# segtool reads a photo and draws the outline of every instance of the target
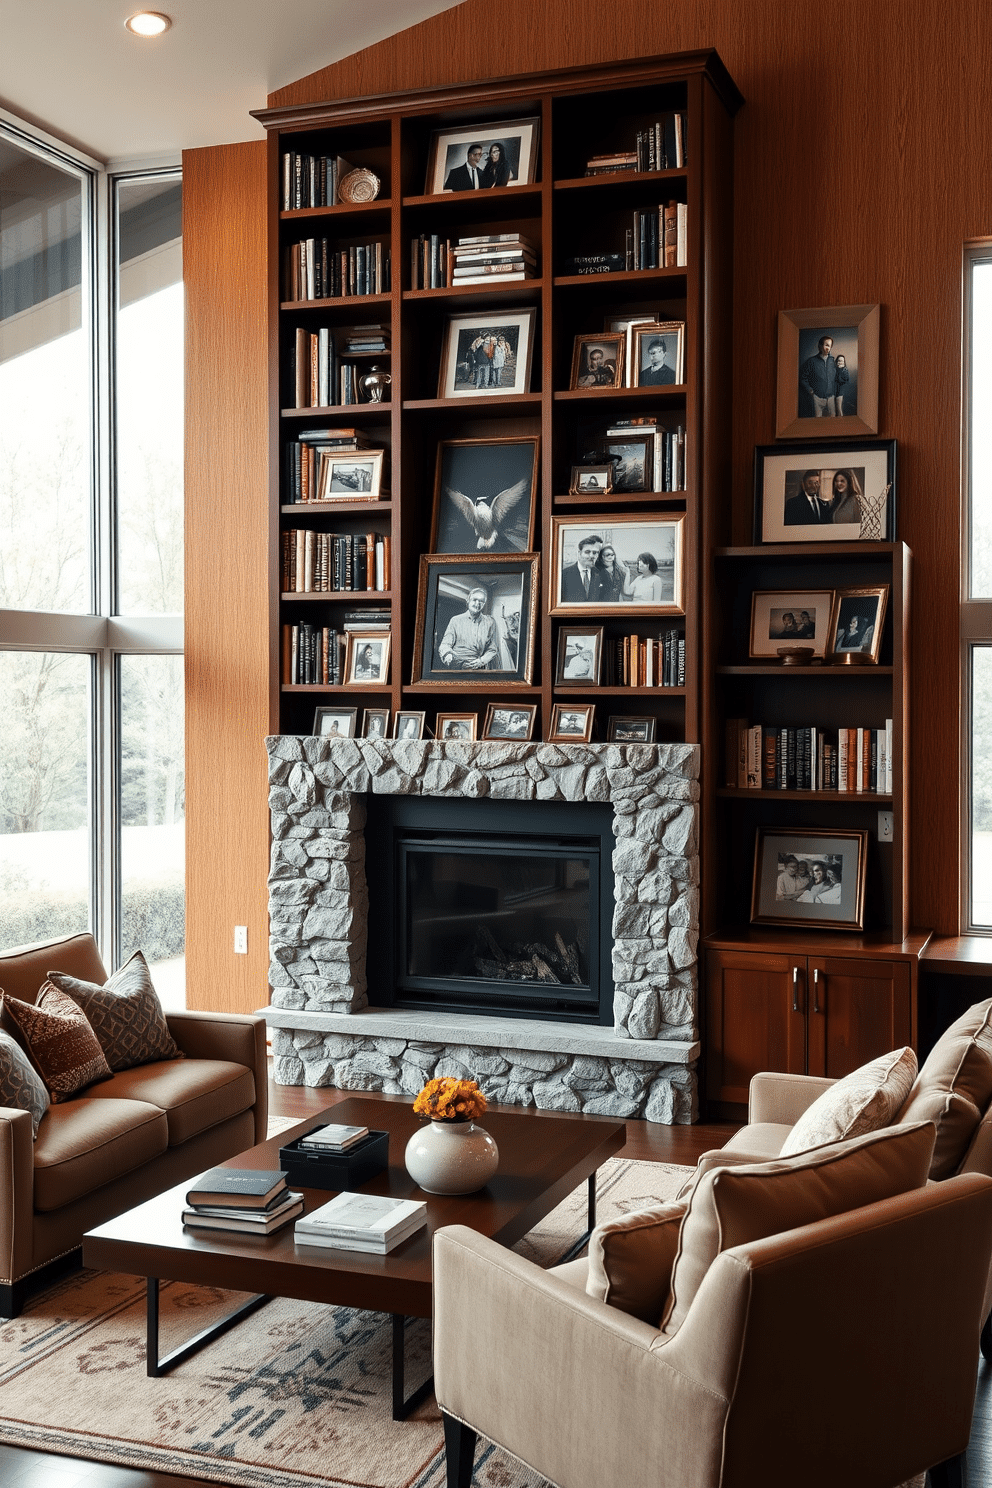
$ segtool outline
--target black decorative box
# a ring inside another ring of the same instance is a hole
[[[352,1191],[387,1168],[389,1157],[389,1132],[370,1130],[366,1137],[346,1152],[318,1151],[300,1147],[300,1138],[279,1149],[280,1168],[287,1173],[290,1186],[340,1191]]]

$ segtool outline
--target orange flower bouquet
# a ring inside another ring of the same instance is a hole
[[[430,1080],[416,1098],[413,1107],[415,1113],[435,1121],[458,1122],[470,1122],[481,1116],[487,1110],[487,1101],[475,1081],[444,1077]]]

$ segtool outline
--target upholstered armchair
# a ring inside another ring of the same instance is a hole
[[[969,1439],[982,1304],[992,1248],[992,1180],[975,1174],[927,1184],[933,1127],[921,1123],[893,1143],[886,1132],[843,1145],[856,1150],[854,1178],[839,1146],[787,1162],[712,1171],[702,1177],[688,1205],[700,1208],[692,1224],[684,1202],[595,1231],[588,1259],[547,1272],[465,1227],[442,1228],[435,1237],[435,1388],[444,1417],[450,1488],[469,1488],[477,1432],[502,1446],[560,1488],[600,1488],[611,1482],[646,1488],[891,1488],[963,1451]],[[782,1222],[782,1185],[799,1212],[827,1216],[735,1245],[735,1235],[755,1229],[754,1210],[768,1205],[768,1223]],[[857,1202],[873,1189],[892,1166],[902,1171],[875,1202]],[[846,1183],[856,1207],[837,1212]]]

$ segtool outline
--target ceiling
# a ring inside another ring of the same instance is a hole
[[[147,0],[172,18],[173,26],[163,37],[147,40],[132,37],[122,23],[141,6],[140,0],[0,0],[0,105],[106,162],[177,155],[181,149],[258,138],[264,133],[248,112],[265,106],[268,93],[453,6],[461,0]]]

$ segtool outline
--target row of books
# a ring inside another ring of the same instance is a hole
[[[660,120],[637,132],[635,147],[633,151],[620,151],[592,156],[587,163],[584,175],[592,176],[630,170],[641,172],[680,168],[686,164],[686,117],[683,112],[666,113]]]
[[[681,687],[685,685],[685,634],[677,629],[671,629],[654,637],[631,634],[616,638],[614,649],[614,671],[612,685],[636,687]]]
[[[291,685],[340,685],[344,682],[348,635],[372,630],[387,631],[391,628],[389,615],[386,611],[386,618],[377,625],[349,623],[347,617],[341,630],[334,627],[314,625],[308,622],[282,625],[282,669],[283,683]]]
[[[328,239],[309,238],[287,246],[284,263],[284,292],[286,301],[297,302],[388,293],[391,287],[390,249],[382,240],[337,249]]]
[[[324,326],[313,333],[304,327],[295,327],[290,359],[290,371],[293,389],[293,406],[299,409],[358,404],[362,402],[359,369],[352,361],[344,359],[338,351],[330,328]],[[344,356],[367,355],[386,347],[362,348],[359,352],[344,352]]]
[[[282,156],[282,190],[281,199],[282,211],[335,205],[339,203],[338,184],[354,167],[341,156],[315,155],[292,151]]]
[[[284,593],[322,593],[389,590],[389,536],[373,532],[341,534],[303,529],[291,529],[282,532],[282,589]]]
[[[687,204],[675,201],[654,208],[634,211],[632,227],[626,232],[625,268],[633,271],[686,266],[688,259],[687,231],[688,211]]]
[[[422,233],[411,241],[411,288],[416,289],[451,287],[460,284],[515,281],[536,277],[537,256],[532,242],[524,236],[514,233],[461,237],[454,242],[438,235]]]
[[[745,719],[726,720],[726,785],[741,789],[829,791],[892,795],[893,785],[892,720],[887,720],[884,728],[867,727],[827,729],[751,724]]]
[[[285,447],[285,475],[284,498],[287,504],[334,500],[378,500],[382,489],[331,489],[337,484],[332,477],[335,469],[349,453],[371,453],[381,448],[372,444],[364,432],[353,428],[300,430],[297,439],[288,441]]]

